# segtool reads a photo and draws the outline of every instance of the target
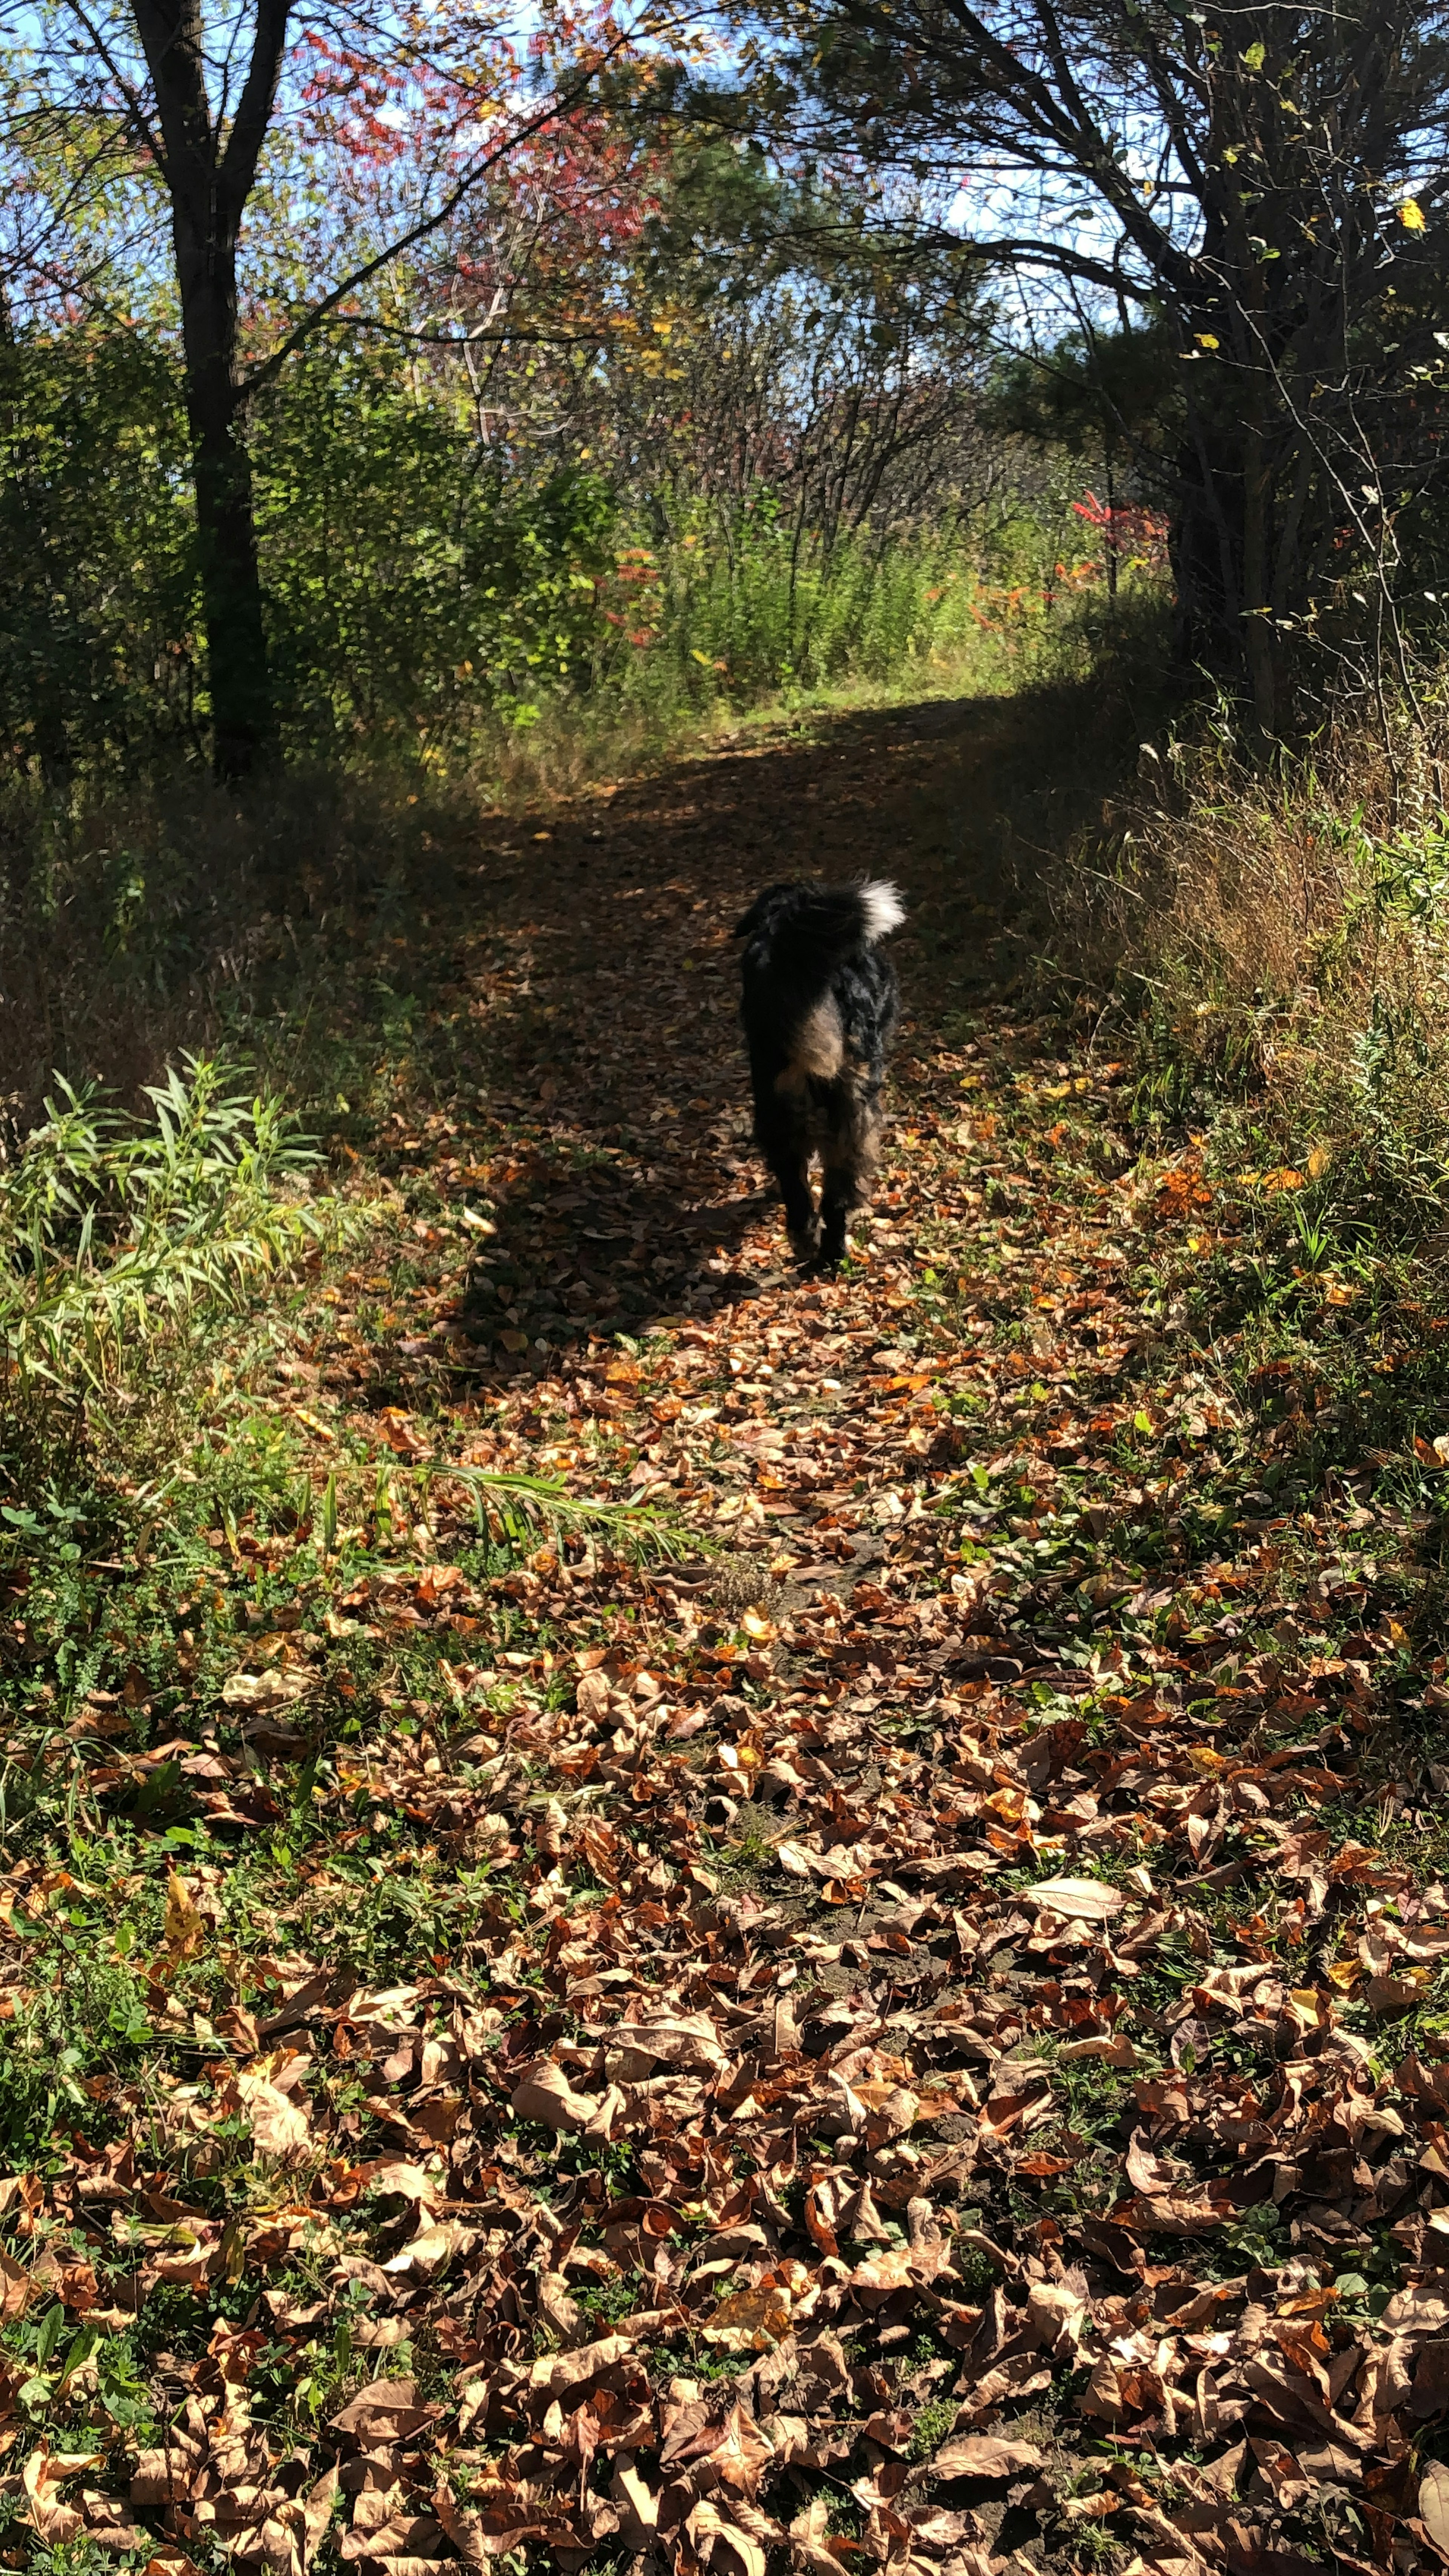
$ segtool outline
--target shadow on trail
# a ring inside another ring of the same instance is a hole
[[[490,1218],[455,1326],[456,1365],[474,1379],[546,1372],[592,1335],[640,1335],[666,1319],[707,1312],[798,1278],[751,1142],[732,925],[761,886],[777,879],[887,876],[901,884],[909,917],[894,945],[906,1007],[898,1049],[901,1074],[921,1075],[954,1016],[1009,981],[1020,954],[1005,928],[1014,902],[1013,856],[1059,840],[1107,759],[1099,695],[1064,685],[1015,697],[962,698],[826,715],[723,742],[656,772],[527,815],[495,818],[478,838],[453,846],[451,920],[423,909],[394,944],[393,980],[437,963],[440,927],[456,941],[449,991],[425,1015],[439,1034],[425,1053],[430,1092],[465,1128]]]

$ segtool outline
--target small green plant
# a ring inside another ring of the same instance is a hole
[[[544,1537],[556,1542],[566,1535],[587,1536],[637,1563],[651,1557],[672,1561],[685,1553],[685,1537],[666,1516],[640,1505],[593,1502],[573,1497],[561,1480],[464,1466],[447,1466],[436,1471],[439,1477],[466,1490],[473,1502],[479,1535],[485,1549],[514,1553]]]
[[[909,2458],[918,2462],[932,2457],[949,2436],[953,2428],[958,2410],[955,2402],[944,2399],[936,2399],[928,2402],[917,2414],[909,2446]]]
[[[88,2100],[82,2079],[97,2067],[130,2055],[152,2037],[140,1989],[129,1967],[117,1957],[64,1958],[53,1980],[0,2027],[0,2139],[18,2142],[47,2134],[52,2123],[65,2111],[85,2110]]]
[[[223,1062],[191,1057],[146,1093],[154,1111],[150,1123],[136,1122],[105,1106],[94,1087],[78,1090],[63,1079],[15,1164],[0,1176],[0,1345],[11,1376],[104,1386],[116,1367],[122,1342],[148,1341],[202,1303],[223,1303],[320,1240],[337,1211],[299,1192],[317,1157],[275,1099],[229,1088],[237,1077]]]
[[[983,2248],[968,2245],[958,2246],[953,2257],[954,2270],[969,2297],[981,2296],[993,2288],[998,2278],[998,2268]]]
[[[606,2328],[647,2303],[642,2275],[636,2270],[606,2281],[590,2284],[575,2293],[575,2302],[583,2316],[593,2325]]]
[[[1094,2572],[1110,2570],[1119,2563],[1122,2553],[1118,2544],[1099,2522],[1087,2522],[1077,2527],[1071,2543],[1077,2567]]]
[[[1247,2208],[1238,2219],[1228,2222],[1223,2231],[1223,2242],[1229,2252],[1251,2266],[1267,2270],[1282,2260],[1284,2221],[1282,2213],[1274,2203],[1266,2201]]]

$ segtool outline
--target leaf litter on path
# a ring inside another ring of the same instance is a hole
[[[401,1099],[387,1149],[410,1215],[410,1278],[346,1282],[300,1320],[274,1399],[312,1432],[427,1502],[317,1550],[305,1527],[215,1531],[215,1589],[230,1661],[87,1701],[74,1756],[89,1809],[167,1838],[138,2072],[91,2075],[7,2184],[3,2420],[16,2537],[153,2553],[151,2568],[356,2566],[363,2576],[622,2563],[731,2576],[862,2563],[925,2576],[1084,2566],[1276,2576],[1449,2561],[1449,1922],[1432,1779],[1408,1721],[1444,1698],[1375,1606],[1381,1559],[1405,1538],[1349,1484],[1284,1497],[1223,1340],[1194,1342],[1163,1300],[1216,1199],[1198,1160],[1151,1165],[1123,1143],[1121,1074],[1008,1000],[958,998],[964,919],[953,800],[991,777],[989,721],[927,708],[757,761],[701,763],[554,820],[559,892],[496,873],[486,923],[453,966],[442,1018],[472,1088]],[[765,876],[880,865],[887,854],[913,908],[900,956],[909,1009],[876,1208],[839,1280],[797,1281],[747,1148],[728,925]],[[633,1563],[608,1536],[534,1530],[491,1572],[451,1466],[546,1476],[577,1499],[667,1513],[683,1555]],[[30,2009],[32,1950],[77,1878],[36,1850],[5,1881],[14,2016]],[[386,1983],[369,1984],[355,1923],[389,1885],[426,1931],[393,1933]],[[422,1639],[436,1658],[427,1694],[397,1683]]]

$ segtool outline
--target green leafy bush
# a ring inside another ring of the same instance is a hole
[[[342,1216],[335,1203],[304,1191],[316,1158],[274,1098],[249,1094],[223,1062],[191,1057],[146,1092],[152,1116],[135,1121],[63,1079],[15,1161],[0,1174],[0,1456],[10,1468],[15,1495],[3,1509],[13,1529],[33,1515],[37,1489],[52,1517],[61,1512],[66,1473],[85,1454],[93,1466],[155,1473],[180,1442],[180,1421],[219,1315],[235,1312],[256,1286],[337,1231]]]

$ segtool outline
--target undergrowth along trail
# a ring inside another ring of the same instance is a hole
[[[397,1196],[387,1228],[277,1299],[267,1355],[198,1429],[173,1515],[104,1561],[13,1544],[5,1616],[3,2421],[7,2564],[377,2569],[646,2563],[733,2576],[866,2562],[936,2576],[1045,2567],[1409,2567],[1449,2541],[1449,1902],[1442,1885],[1433,1439],[1388,1417],[1441,1323],[1374,1321],[1291,1250],[1292,1173],[1226,1186],[1191,1139],[1146,1157],[1130,1132],[1131,1070],[1022,1000],[1001,923],[992,813],[1052,760],[1040,705],[923,706],[738,747],[450,850],[451,892],[397,914],[389,960],[339,984],[337,1048],[371,1064],[386,1109],[363,1151]],[[839,1281],[798,1283],[748,1149],[729,926],[764,881],[863,870],[896,875],[910,904],[893,1120],[876,1209]]]

